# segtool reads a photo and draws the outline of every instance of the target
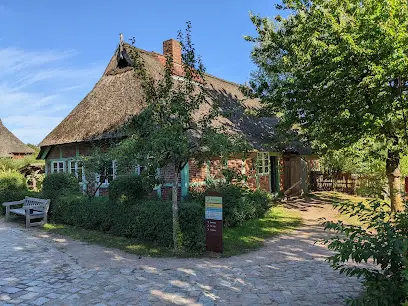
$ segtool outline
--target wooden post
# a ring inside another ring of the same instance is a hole
[[[9,221],[10,211],[10,206],[6,206],[6,209],[5,222],[8,222]]]
[[[25,212],[26,219],[26,223],[25,227],[27,228],[30,227],[30,209],[26,209]]]

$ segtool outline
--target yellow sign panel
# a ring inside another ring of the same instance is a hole
[[[206,207],[211,208],[222,208],[222,204],[208,203],[206,203]]]

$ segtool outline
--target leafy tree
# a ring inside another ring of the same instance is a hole
[[[191,25],[188,21],[185,33],[179,33],[178,37],[181,43],[183,77],[174,77],[174,64],[172,56],[167,56],[162,76],[158,79],[149,74],[144,64],[143,58],[136,48],[128,54],[133,62],[135,73],[141,84],[144,94],[145,109],[138,115],[132,118],[126,126],[125,131],[127,137],[116,150],[116,156],[121,168],[130,166],[134,163],[145,166],[150,173],[165,167],[172,167],[174,174],[172,188],[173,238],[174,248],[178,248],[179,221],[178,212],[178,189],[180,173],[191,158],[201,162],[211,157],[225,155],[234,150],[236,142],[234,138],[228,136],[219,129],[212,125],[213,120],[217,115],[217,102],[209,100],[205,78],[205,70],[200,58],[196,56],[191,37]]]
[[[283,0],[283,4],[276,7],[288,17],[276,16],[275,21],[257,16],[250,16],[258,32],[256,37],[245,37],[250,41],[255,43],[253,58],[259,69],[252,76],[249,93],[262,99],[267,109],[281,114],[281,128],[297,128],[302,135],[314,141],[317,147],[335,149],[349,146],[363,139],[369,139],[380,146],[379,152],[385,152],[383,158],[386,162],[386,172],[391,195],[391,206],[394,211],[404,209],[400,192],[400,157],[407,149],[407,129],[406,131],[408,68],[408,5],[406,0]]]
[[[96,195],[98,191],[109,176],[113,176],[112,162],[114,158],[111,152],[111,144],[107,143],[100,143],[99,145],[110,147],[104,151],[98,146],[95,146],[94,145],[90,155],[80,157],[78,160],[83,166],[85,170],[85,181],[88,186],[87,191],[88,195],[92,198]]]

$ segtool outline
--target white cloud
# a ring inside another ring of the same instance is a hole
[[[80,101],[92,87],[103,72],[104,66],[93,64],[85,66],[75,67],[73,57],[79,54],[75,51],[40,50],[30,51],[17,48],[4,48],[0,48],[0,115],[5,125],[23,141],[38,144]]]

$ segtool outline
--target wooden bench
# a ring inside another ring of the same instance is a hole
[[[6,202],[2,204],[6,209],[5,222],[8,222],[10,217],[10,213],[26,217],[26,228],[31,226],[38,225],[42,225],[47,223],[47,214],[49,209],[50,201],[49,199],[42,199],[27,197],[23,200],[12,202]],[[43,219],[39,222],[30,223],[34,219]],[[19,207],[11,208],[14,206],[18,206]]]

